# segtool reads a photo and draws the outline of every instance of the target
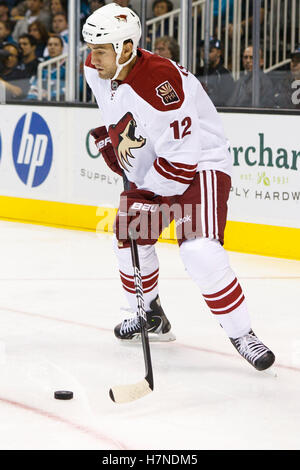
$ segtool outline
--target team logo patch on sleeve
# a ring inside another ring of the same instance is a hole
[[[165,82],[156,87],[156,93],[161,99],[166,106],[180,101],[180,100],[176,92],[169,82],[170,81],[165,81]]]

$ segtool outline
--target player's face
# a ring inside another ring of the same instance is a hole
[[[113,78],[116,72],[116,54],[113,48],[112,44],[104,44],[98,45],[88,44],[91,51],[91,61],[92,65],[94,65],[98,72],[99,77],[103,79],[109,79]]]

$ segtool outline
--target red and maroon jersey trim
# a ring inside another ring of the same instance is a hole
[[[127,77],[122,83],[130,85],[133,90],[143,99],[156,109],[160,111],[165,111],[179,109],[182,105],[185,97],[183,89],[183,83],[181,74],[174,64],[169,60],[156,55],[142,49],[138,49],[138,57],[135,65]],[[167,82],[169,83],[174,100],[165,103],[157,90]]]
[[[173,180],[177,182],[189,185],[193,180],[196,174],[197,169],[197,165],[191,165],[180,163],[172,163],[163,158],[159,157],[154,161],[154,167],[157,172],[166,179]]]

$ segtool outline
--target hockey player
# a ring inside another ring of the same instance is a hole
[[[141,28],[138,16],[131,10],[112,3],[95,11],[87,20],[83,28],[83,37],[91,51],[85,63],[85,77],[96,98],[105,125],[94,130],[93,134],[105,160],[112,170],[126,177],[131,186],[120,195],[120,204],[115,223],[114,247],[118,260],[122,283],[131,308],[136,312],[136,300],[128,230],[129,226],[136,228],[148,326],[151,336],[161,341],[174,339],[169,322],[161,306],[158,293],[159,267],[154,245],[161,232],[168,207],[175,221],[180,254],[187,272],[199,287],[208,306],[240,354],[258,370],[268,369],[273,363],[276,357],[257,337],[252,330],[248,310],[242,289],[229,263],[228,256],[222,245],[227,213],[227,204],[231,183],[231,160],[219,115],[198,80],[180,65],[139,48],[138,43],[141,36]],[[115,327],[115,335],[122,340],[132,340],[139,336],[139,317],[135,315]]]

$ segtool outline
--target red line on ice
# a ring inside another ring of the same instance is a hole
[[[107,444],[111,447],[112,446],[119,450],[129,450],[124,444],[119,441],[116,441],[109,437],[80,424],[77,424],[66,419],[53,413],[37,408],[18,402],[5,398],[0,397],[0,402],[9,405],[16,407],[25,411],[31,412],[43,417],[65,424],[89,436],[98,441],[101,441]]]

